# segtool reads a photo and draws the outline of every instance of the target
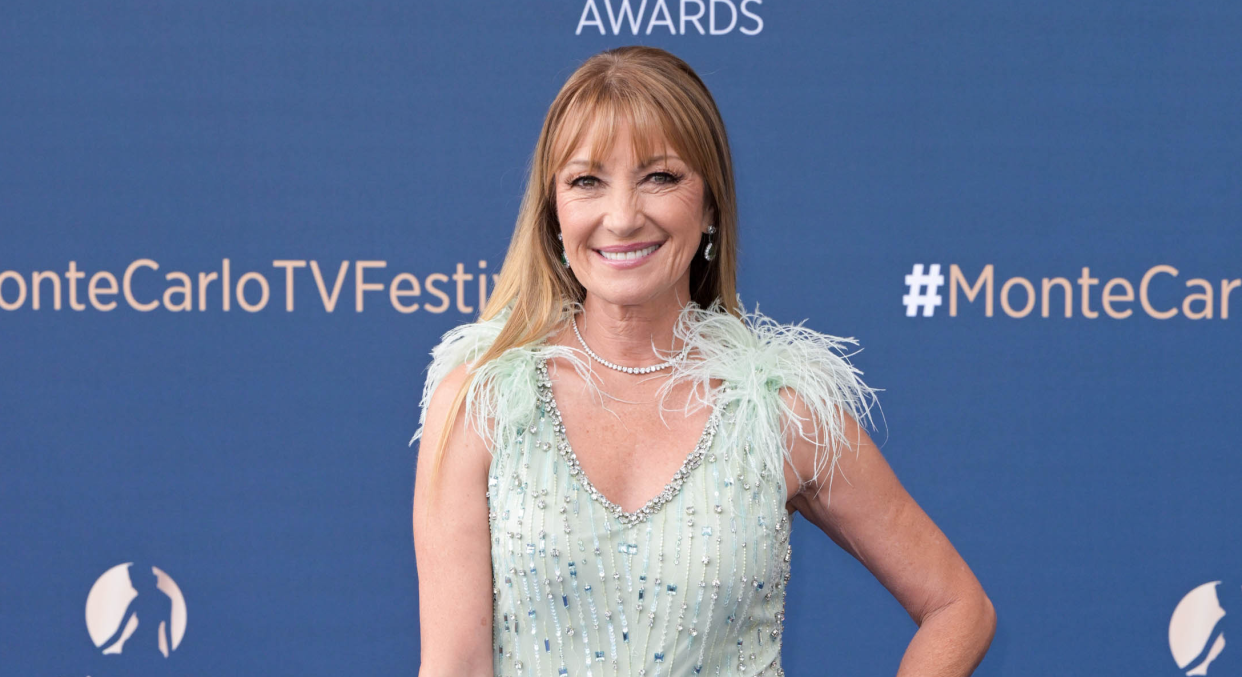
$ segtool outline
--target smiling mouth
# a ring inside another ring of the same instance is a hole
[[[596,250],[604,259],[615,261],[621,261],[638,259],[643,258],[653,253],[660,248],[661,244],[655,244],[639,250],[624,252],[611,252]]]

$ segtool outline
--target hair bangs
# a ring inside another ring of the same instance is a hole
[[[572,159],[572,154],[581,147],[586,137],[592,140],[586,159],[594,168],[602,165],[604,158],[612,151],[615,140],[622,129],[629,126],[632,157],[644,161],[657,154],[657,147],[666,152],[669,147],[698,171],[697,157],[685,157],[689,151],[672,117],[666,113],[666,108],[653,98],[616,86],[601,85],[588,92],[582,92],[566,108],[561,132],[554,141],[546,174],[551,177]]]

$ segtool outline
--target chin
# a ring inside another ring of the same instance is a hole
[[[664,286],[636,283],[587,287],[587,293],[599,300],[613,305],[626,306],[634,306],[646,304],[672,293],[674,286]]]

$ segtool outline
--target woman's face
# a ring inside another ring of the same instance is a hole
[[[589,167],[587,159],[593,140],[589,134],[556,175],[556,205],[565,251],[573,274],[591,296],[616,305],[637,305],[666,302],[680,306],[689,300],[689,267],[704,235],[712,223],[712,216],[706,208],[704,183],[662,138],[656,140],[653,158],[632,157],[629,125],[621,127],[600,167]]]

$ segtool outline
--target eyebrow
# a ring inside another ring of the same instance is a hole
[[[654,156],[642,162],[638,168],[643,169],[652,165],[659,161],[669,159],[680,159],[677,155],[673,154],[662,155]],[[602,163],[591,163],[584,159],[576,159],[566,163],[565,168],[578,165],[584,165],[596,167],[602,167]]]

